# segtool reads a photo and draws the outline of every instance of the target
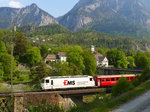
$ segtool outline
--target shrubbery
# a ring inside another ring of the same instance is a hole
[[[41,105],[39,106],[30,106],[29,110],[28,108],[29,112],[62,112],[64,111],[59,108],[54,106],[48,105]]]
[[[30,112],[64,112],[63,109],[60,108],[56,106],[52,105],[46,104],[46,102],[47,101],[43,100],[41,101],[41,105],[37,105],[39,106],[35,105],[30,104],[32,105],[26,109]]]
[[[142,83],[150,79],[150,70],[145,70],[141,75],[137,77],[135,81],[133,81],[133,85],[137,86]]]
[[[118,96],[125,92],[127,92],[127,91],[132,89],[133,88],[134,88],[133,84],[129,82],[124,78],[120,78],[117,83],[117,84],[113,86],[112,91],[112,96]]]

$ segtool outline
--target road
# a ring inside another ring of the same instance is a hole
[[[141,95],[135,99],[127,103],[122,105],[116,109],[111,112],[150,112],[150,90],[148,91],[142,95]]]

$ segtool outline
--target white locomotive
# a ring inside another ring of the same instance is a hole
[[[44,78],[41,84],[42,91],[43,90],[57,89],[61,89],[74,88],[80,88],[89,87],[93,87],[95,86],[95,82],[92,76],[87,76],[85,75],[81,76],[77,75],[79,76],[53,76]]]

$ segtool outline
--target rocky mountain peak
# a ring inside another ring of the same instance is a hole
[[[35,3],[33,3],[29,6],[34,8],[38,7]]]
[[[90,29],[99,31],[112,34],[122,34],[124,35],[129,34],[133,35],[140,31],[140,27],[145,30],[147,26],[147,25],[150,21],[150,11],[149,11],[145,8],[145,4],[139,0],[80,0],[74,7],[72,10],[65,15],[59,19],[60,24],[61,24],[69,29],[74,30],[72,31],[77,31],[84,28],[85,29]]]
[[[35,3],[32,4],[23,8],[18,9],[5,7],[4,8],[0,8],[0,28],[8,28],[12,26],[12,24],[16,24],[17,26],[34,25],[39,26],[51,24],[58,24],[57,20],[52,16],[38,7]]]

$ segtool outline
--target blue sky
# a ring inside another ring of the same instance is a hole
[[[52,16],[56,17],[64,15],[66,13],[73,8],[73,6],[80,0],[0,0],[0,7],[12,7],[19,8],[24,7],[33,3],[35,3],[42,9],[46,11],[52,15]]]

